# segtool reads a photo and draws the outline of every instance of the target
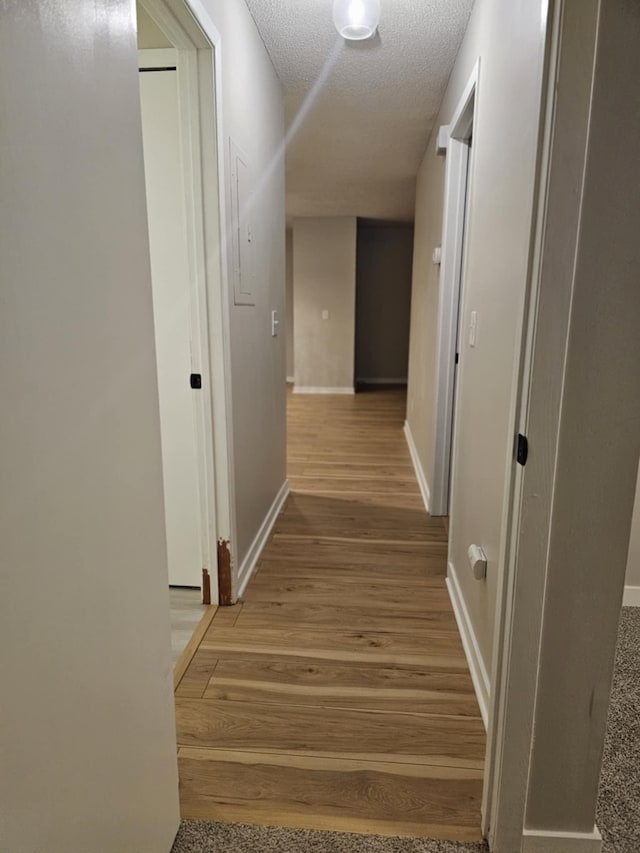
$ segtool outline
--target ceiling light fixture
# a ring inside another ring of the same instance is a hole
[[[380,20],[381,0],[334,0],[333,9],[334,23],[339,34],[346,40],[363,40],[368,39],[375,35]]]

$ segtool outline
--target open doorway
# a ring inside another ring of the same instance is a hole
[[[177,72],[177,52],[171,48],[139,51],[141,107],[152,282],[161,429],[166,532],[170,587],[201,588],[203,565],[201,495],[199,473],[202,469],[201,450],[198,446],[196,426],[199,413],[198,398],[201,394],[200,360],[192,333],[194,322],[189,261],[188,230],[184,200],[186,185],[181,147],[181,128]]]
[[[438,329],[436,411],[436,427],[433,454],[433,482],[431,494],[430,511],[433,516],[448,516],[450,499],[457,386],[456,380],[461,350],[463,295],[466,237],[468,231],[473,165],[472,146],[476,95],[479,73],[479,60],[464,91],[449,128],[442,129],[447,139],[438,142],[446,152],[446,170],[442,244],[440,257],[434,255],[434,262],[440,262],[440,292]],[[475,313],[469,319],[469,346],[474,347],[478,331]]]
[[[413,244],[413,227],[412,223],[358,219],[357,228],[356,270],[355,345],[355,391],[361,391],[394,387],[406,387],[408,370]]]
[[[140,94],[156,346],[172,632],[172,650],[177,678],[202,627],[212,616],[206,606],[218,603],[218,541],[229,540],[232,519],[226,441],[226,356],[222,331],[225,306],[222,268],[220,198],[216,105],[216,64],[214,40],[196,22],[187,4],[167,4],[162,0],[142,0],[137,5]]]

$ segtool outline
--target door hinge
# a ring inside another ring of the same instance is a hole
[[[459,354],[457,351],[455,354],[455,364],[457,365],[459,362]]]
[[[201,374],[193,373],[190,376],[190,387],[193,389],[202,389],[202,378]]]
[[[528,455],[528,441],[527,437],[519,433],[517,439],[516,460],[520,465],[525,466],[527,461]]]

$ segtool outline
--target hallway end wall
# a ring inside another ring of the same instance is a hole
[[[491,659],[504,502],[506,465],[513,445],[514,365],[518,359],[530,251],[545,43],[545,3],[541,0],[525,4],[502,0],[477,0],[418,176],[416,214],[407,421],[427,483],[431,486],[435,421],[436,357],[440,269],[432,264],[432,251],[441,244],[446,157],[436,155],[435,142],[439,127],[449,124],[478,58],[480,65],[475,117],[465,285],[462,308],[460,358],[450,513],[450,570],[459,593],[464,627],[477,660],[478,675],[487,689]],[[487,580],[477,582],[470,572],[466,549],[473,543],[482,546],[488,556]],[[477,344],[473,349],[467,344],[470,311],[478,312]]]
[[[296,218],[293,224],[294,316],[294,363],[295,389],[310,389],[352,394],[354,386],[356,256],[356,240],[357,226],[355,217]],[[328,312],[324,320],[323,312]]]

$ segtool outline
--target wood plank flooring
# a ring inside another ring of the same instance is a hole
[[[207,607],[201,603],[201,590],[169,587],[171,636],[172,661],[175,666],[188,645]]]
[[[479,840],[485,733],[445,584],[447,535],[443,522],[425,514],[402,430],[405,404],[404,393],[393,390],[360,394],[353,397],[289,395],[288,472],[292,491],[241,603],[218,609],[176,691],[176,702],[182,817],[358,832]]]

